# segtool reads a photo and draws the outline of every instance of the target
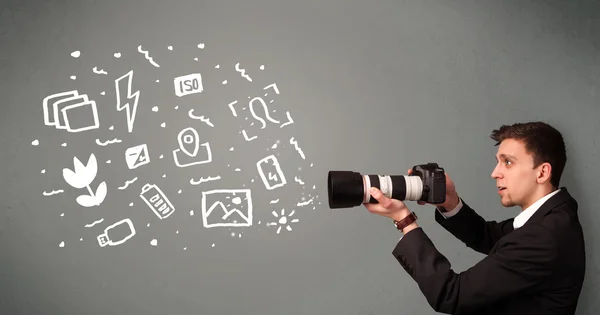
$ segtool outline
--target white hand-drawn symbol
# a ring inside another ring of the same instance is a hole
[[[166,218],[173,214],[175,210],[172,204],[159,187],[153,184],[146,183],[142,188],[140,195],[141,198],[150,208],[161,220]]]
[[[273,216],[277,218],[279,217],[279,220],[276,222],[270,222],[266,224],[269,226],[275,226],[279,225],[279,226],[276,233],[279,234],[283,226],[286,226],[286,230],[288,231],[292,231],[292,229],[290,223],[295,223],[299,222],[299,219],[291,219],[295,212],[295,210],[292,210],[286,217],[285,213],[285,209],[281,209],[281,216],[280,218],[276,211],[272,211]]]
[[[126,110],[128,130],[131,133],[134,125],[140,92],[139,90],[132,94],[132,83],[133,69],[126,74],[115,80],[115,87],[116,93],[117,103],[116,107],[118,111]],[[125,84],[120,82],[127,79]]]
[[[270,121],[277,124],[281,123],[279,121],[272,118],[269,114],[269,110],[264,100],[260,97],[254,97],[254,98],[250,100],[249,105],[252,116],[262,124],[261,129],[263,129],[266,127],[266,123],[264,119],[257,115],[255,110],[254,109],[254,103],[258,101],[262,107],[263,110],[266,118]]]
[[[111,225],[106,228],[103,233],[97,237],[98,242],[101,247],[110,246],[116,246],[122,244],[131,238],[136,234],[136,231],[131,220],[128,217]]]
[[[274,155],[270,155],[258,161],[256,165],[260,176],[267,190],[272,190],[285,185],[287,181],[282,171],[279,163],[277,159]]]
[[[184,167],[212,162],[212,154],[209,142],[201,144],[199,142],[199,136],[197,132],[194,128],[189,127],[182,130],[178,135],[179,148],[173,151],[173,155],[175,163],[178,167]],[[199,156],[200,147],[204,147],[203,153],[207,152]]]
[[[104,181],[99,185],[94,193],[90,186],[97,174],[97,161],[94,154],[92,153],[88,160],[87,165],[84,166],[77,157],[74,157],[74,171],[65,167],[63,170],[63,176],[66,182],[73,187],[79,189],[86,187],[90,195],[81,195],[75,200],[82,206],[86,207],[99,206],[104,200],[107,194],[107,187]]]
[[[288,120],[287,122],[280,125],[280,128],[282,128],[290,124],[293,124],[294,122],[291,116],[289,111],[286,111],[286,116]],[[274,83],[262,88],[265,90],[272,88],[275,92],[276,94],[280,94],[279,90],[276,84]],[[273,101],[274,100],[270,101],[273,102]]]
[[[241,69],[239,66],[239,63],[236,63],[235,68],[236,71],[240,73],[241,76],[251,82],[252,82],[252,80],[246,73],[245,69]]]
[[[95,101],[89,100],[86,94],[79,95],[77,90],[74,90],[50,95],[43,99],[44,125],[53,126],[58,129],[63,129],[69,132],[78,132],[95,129],[99,128],[99,122],[97,108]]]
[[[148,149],[146,144],[136,146],[126,149],[125,155],[126,163],[129,169],[134,169],[138,167],[150,163],[150,158],[148,153]]]
[[[186,95],[197,93],[201,93],[203,90],[202,78],[200,73],[193,73],[195,74],[190,74],[183,76],[177,77],[174,79],[174,83],[175,93],[178,97],[182,97]]]
[[[252,202],[250,189],[219,189],[202,193],[202,214],[203,224],[205,228],[218,227],[244,227],[252,225]]]
[[[293,139],[295,138],[293,137],[291,137],[289,143],[294,145],[294,146],[296,150],[300,155],[303,158],[301,159],[305,159],[305,156],[302,150],[298,145],[297,141]]]
[[[148,51],[143,49],[141,45],[139,45],[138,48],[138,52],[139,52],[145,56],[145,60],[146,59],[154,66],[158,68],[160,65],[155,62],[151,56],[150,58]]]

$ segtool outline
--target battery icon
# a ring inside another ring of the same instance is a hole
[[[161,220],[166,218],[170,216],[175,210],[171,203],[159,187],[153,184],[146,183],[142,188],[140,195],[141,198],[150,208]]]

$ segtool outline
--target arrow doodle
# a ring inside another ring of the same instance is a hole
[[[137,109],[140,91],[139,90],[132,94],[132,83],[133,69],[126,74],[119,78],[115,80],[115,84],[117,103],[116,107],[118,111],[126,110],[128,130],[131,134],[132,131]],[[121,80],[127,79],[127,86],[125,94],[121,89]]]

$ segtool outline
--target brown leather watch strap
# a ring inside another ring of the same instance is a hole
[[[399,221],[394,220],[395,226],[396,224],[397,229],[401,231],[406,227],[417,220],[418,218],[415,212],[411,212],[411,214]]]

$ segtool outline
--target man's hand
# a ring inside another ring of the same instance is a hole
[[[456,191],[455,186],[449,175],[445,172],[446,180],[446,191],[445,202],[440,204],[431,204],[444,209],[447,211],[454,209],[458,205],[459,201],[459,197]],[[426,203],[422,201],[416,202],[420,205],[425,205]],[[408,175],[412,174],[412,169],[408,169]]]
[[[379,202],[376,204],[371,204],[367,203],[363,205],[368,209],[369,212],[383,216],[388,217],[394,220],[399,221],[410,215],[410,211],[404,203],[400,200],[386,197],[380,190],[374,187],[371,187],[370,191],[371,195]],[[405,234],[418,226],[416,222],[413,222],[401,231]]]

